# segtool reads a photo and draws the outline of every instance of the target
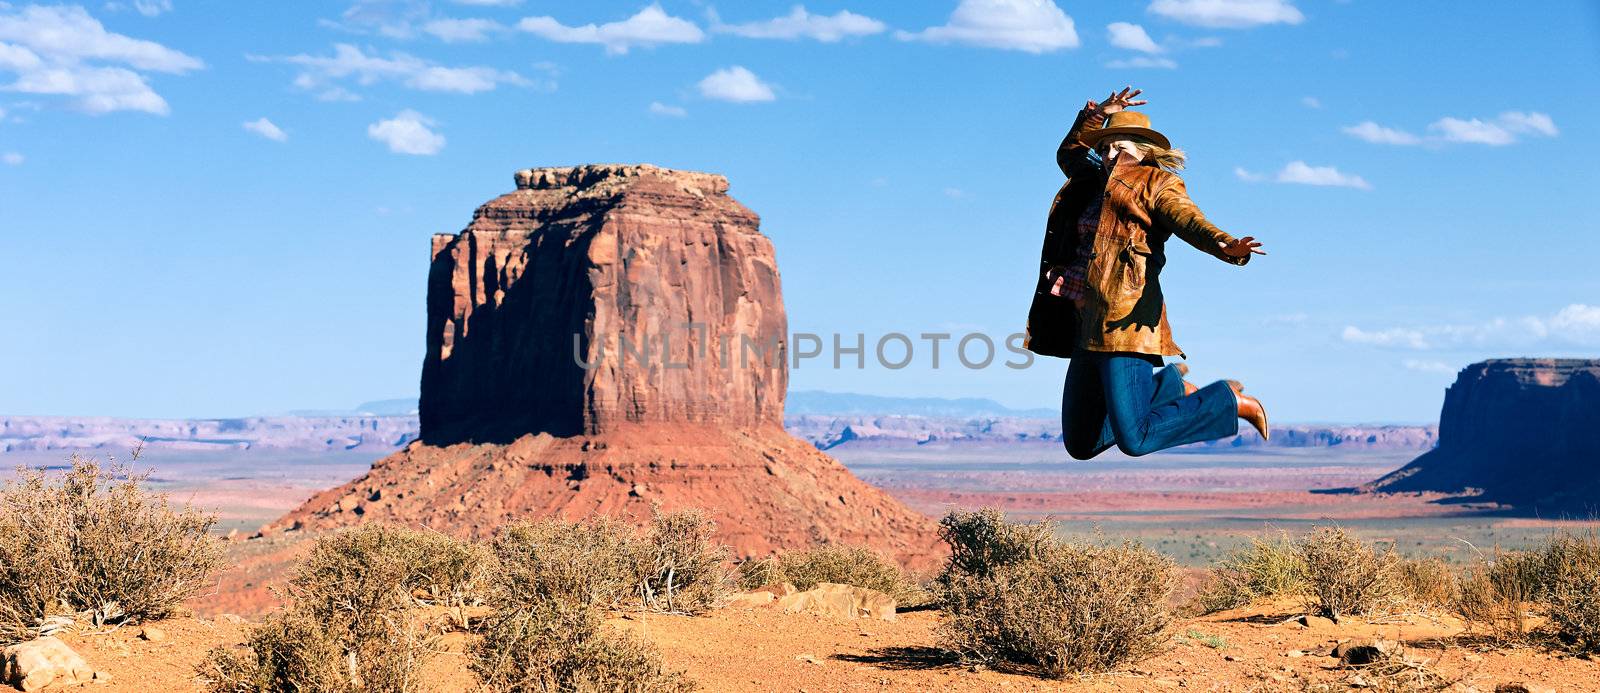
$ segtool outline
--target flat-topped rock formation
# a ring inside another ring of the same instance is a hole
[[[937,553],[933,522],[851,475],[842,465],[781,428],[787,379],[786,320],[772,243],[758,231],[758,217],[729,196],[723,177],[647,166],[597,165],[518,171],[516,190],[482,205],[461,234],[435,236],[429,277],[427,344],[420,404],[421,440],[374,464],[367,476],[322,493],[262,531],[328,528],[373,521],[419,524],[479,538],[514,519],[553,515],[580,517],[599,512],[644,520],[653,508],[705,507],[719,523],[722,536],[742,555],[755,555],[822,542],[866,543],[910,563],[925,563]]]
[[[1361,488],[1386,493],[1427,491],[1465,494],[1473,500],[1509,504],[1521,512],[1544,515],[1567,514],[1587,518],[1600,506],[1600,359],[1492,359],[1465,367],[1446,392],[1440,423],[1438,447],[1402,468]]]

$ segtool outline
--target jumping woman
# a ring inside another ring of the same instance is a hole
[[[1029,316],[1027,347],[1040,354],[1070,357],[1063,395],[1062,416],[1065,445],[1072,458],[1088,460],[1114,445],[1125,454],[1137,456],[1189,443],[1236,435],[1240,418],[1252,424],[1265,439],[1269,434],[1266,412],[1259,401],[1243,392],[1237,381],[1220,381],[1198,388],[1182,379],[1188,368],[1177,364],[1162,366],[1164,356],[1186,357],[1173,341],[1159,281],[1168,238],[1175,236],[1197,249],[1230,264],[1244,266],[1254,254],[1265,254],[1251,235],[1236,239],[1210,223],[1190,200],[1177,172],[1185,166],[1185,154],[1151,126],[1148,116],[1128,109],[1148,102],[1134,99],[1142,92],[1125,88],[1101,102],[1087,101],[1057,151],[1058,164],[1067,178],[1049,212],[1040,276]]]

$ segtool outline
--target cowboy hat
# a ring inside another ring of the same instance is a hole
[[[1085,145],[1093,147],[1102,140],[1119,136],[1140,136],[1165,149],[1172,147],[1168,138],[1150,127],[1150,119],[1144,113],[1128,110],[1121,110],[1110,115],[1099,129],[1086,131],[1079,136]]]

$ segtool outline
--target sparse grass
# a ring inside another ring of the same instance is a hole
[[[51,616],[81,614],[99,623],[155,620],[171,614],[184,600],[208,587],[208,577],[222,564],[222,546],[209,532],[217,518],[190,507],[173,508],[165,497],[143,488],[149,473],[136,474],[113,459],[104,468],[95,460],[75,455],[70,457],[70,469],[58,479],[52,479],[41,470],[18,468],[16,478],[0,488],[0,644],[32,638],[41,619]]]
[[[640,547],[638,564],[641,568],[638,584],[642,603],[647,609],[679,613],[701,613],[714,607],[732,591],[733,581],[727,566],[730,550],[713,539],[716,526],[702,511],[692,509],[668,513],[656,512]]]
[[[697,686],[681,672],[667,671],[650,645],[628,634],[605,628],[593,607],[552,599],[540,599],[528,604],[499,610],[489,619],[480,640],[469,647],[469,666],[490,689],[507,693],[571,692],[576,693],[676,693],[697,690]]]
[[[900,607],[926,602],[927,593],[916,585],[901,567],[869,548],[831,545],[824,545],[801,551],[785,553],[775,557],[749,560],[741,564],[739,570],[739,588],[749,590],[787,581],[800,590],[806,590],[824,582],[844,584],[880,591],[894,598]]]
[[[379,525],[367,525],[322,537],[297,565],[287,587],[288,607],[253,630],[245,653],[218,647],[198,671],[216,693],[244,693],[248,691],[378,691],[405,693],[422,689],[419,670],[430,654],[430,640],[413,609],[427,599],[459,605],[478,600],[485,574],[483,549],[433,532]]]
[[[1592,530],[1582,533],[1559,533],[1541,549],[1537,562],[1539,587],[1536,596],[1554,634],[1566,647],[1578,653],[1591,654],[1600,653],[1600,536]]]
[[[1195,599],[1194,608],[1203,614],[1241,607],[1259,599],[1291,594],[1301,594],[1306,586],[1305,563],[1287,533],[1280,533],[1276,539],[1252,538],[1249,545],[1230,554],[1211,570],[1210,578]]]
[[[1184,633],[1175,638],[1181,642],[1191,642],[1199,644],[1212,649],[1225,649],[1230,646],[1226,639],[1219,635],[1205,633],[1196,629],[1186,629]]]
[[[1448,563],[1437,557],[1418,559],[1402,559],[1396,566],[1396,576],[1399,594],[1408,602],[1425,608],[1445,608],[1455,602],[1457,583],[1455,572]]]
[[[999,511],[987,510],[969,513],[953,512],[942,521],[945,539],[952,545],[952,556],[938,582],[939,595],[950,615],[943,632],[954,650],[972,659],[1027,668],[1056,679],[1073,673],[1107,671],[1154,653],[1167,638],[1172,615],[1166,601],[1177,585],[1173,561],[1138,544],[1104,545],[1055,539],[1048,525],[1025,526],[1006,523]]]
[[[1305,567],[1307,608],[1327,617],[1371,614],[1391,605],[1401,596],[1401,586],[1398,579],[1399,556],[1390,548],[1380,552],[1340,527],[1317,527],[1297,541],[1294,548]]]

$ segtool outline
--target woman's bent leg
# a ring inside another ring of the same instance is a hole
[[[1238,430],[1236,396],[1226,382],[1213,383],[1188,396],[1163,399],[1174,380],[1163,372],[1160,392],[1148,361],[1141,357],[1108,354],[1099,370],[1109,421],[1120,450],[1133,457],[1181,445],[1235,435]]]
[[[1091,459],[1113,445],[1115,440],[1108,416],[1100,364],[1102,355],[1091,352],[1079,352],[1071,358],[1065,382],[1062,406],[1062,426],[1065,447],[1073,458],[1081,460]]]

